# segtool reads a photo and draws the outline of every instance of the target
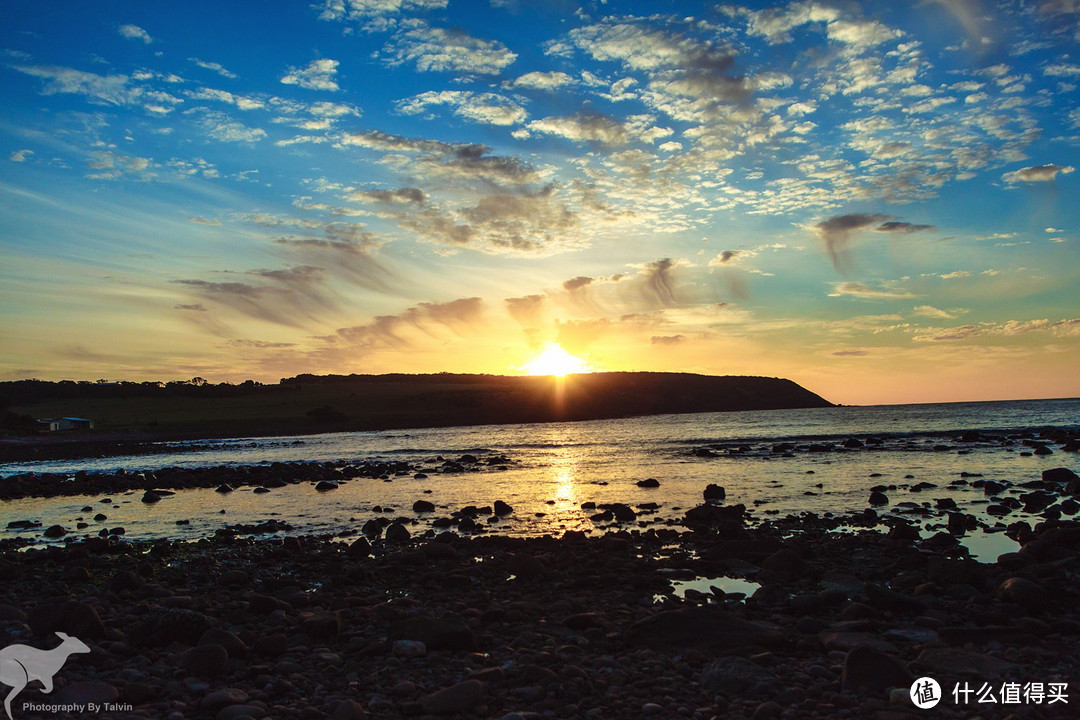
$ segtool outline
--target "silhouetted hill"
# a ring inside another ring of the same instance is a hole
[[[93,419],[96,430],[82,434],[85,439],[110,433],[135,433],[147,437],[216,437],[379,429],[595,419],[660,414],[831,406],[829,402],[789,380],[776,378],[621,372],[573,375],[563,378],[449,374],[409,375],[300,375],[270,386],[249,382],[237,385],[205,383],[199,379],[183,383],[105,383],[24,381],[0,383],[0,408],[7,407],[11,414],[33,418],[72,416]]]

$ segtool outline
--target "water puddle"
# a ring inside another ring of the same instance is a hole
[[[1000,555],[1017,551],[1020,547],[1019,543],[1006,536],[1004,532],[989,533],[982,531],[974,531],[959,538],[959,543],[968,549],[970,557],[982,563],[994,563]]]
[[[661,602],[667,597],[675,597],[685,599],[688,592],[692,595],[696,593],[714,598],[718,596],[714,589],[720,591],[721,596],[741,601],[752,594],[760,587],[759,583],[740,578],[723,576],[717,577],[699,576],[691,579],[670,581],[674,589],[667,595],[658,595],[654,597],[654,602]]]

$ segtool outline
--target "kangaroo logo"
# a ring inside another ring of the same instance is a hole
[[[87,653],[91,650],[79,639],[60,632],[55,633],[63,642],[57,647],[50,650],[41,650],[27,645],[17,644],[9,646],[0,650],[0,683],[13,688],[3,702],[9,720],[13,720],[11,705],[13,699],[33,680],[40,681],[46,694],[53,690],[53,677],[64,665],[70,655],[78,653]]]

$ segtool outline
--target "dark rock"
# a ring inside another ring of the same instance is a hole
[[[249,719],[256,720],[260,720],[267,717],[267,710],[261,706],[255,705],[242,704],[240,705],[233,705],[222,708],[215,716],[215,720],[245,720]]]
[[[147,647],[163,647],[173,642],[180,642],[187,645],[195,645],[203,634],[209,629],[210,623],[206,616],[195,611],[183,608],[174,608],[152,607],[143,618],[130,629],[129,635],[135,645]]]
[[[945,648],[929,648],[922,651],[917,659],[919,666],[932,673],[940,673],[948,676],[963,675],[972,675],[983,681],[997,679],[1007,675],[1011,675],[1022,669],[1017,664],[988,655],[959,649]]]
[[[49,697],[49,704],[65,705],[70,704],[85,705],[89,703],[100,705],[107,703],[115,703],[119,697],[119,691],[113,686],[104,682],[92,680],[71,683]]]
[[[200,703],[200,709],[210,712],[215,712],[225,707],[229,706],[238,705],[247,702],[249,695],[244,691],[237,688],[225,688],[211,692],[205,696]]]
[[[1070,469],[1062,467],[1048,469],[1041,472],[1042,481],[1054,483],[1070,483],[1080,481],[1080,476]]]
[[[918,599],[873,583],[867,583],[864,588],[864,593],[870,606],[888,611],[916,613],[925,609],[924,604]]]
[[[145,582],[141,576],[129,569],[121,569],[115,573],[108,585],[110,591],[119,593],[120,592],[135,590],[143,586]]]
[[[140,500],[144,503],[150,504],[158,502],[162,499],[162,495],[152,490],[147,490],[144,494]]]
[[[710,693],[721,693],[725,695],[739,697],[744,696],[752,698],[772,694],[777,683],[776,675],[771,671],[748,659],[737,657],[728,657],[716,661],[702,672],[701,686]]]
[[[355,701],[350,699],[345,699],[338,703],[327,720],[366,720],[367,714],[361,705]]]
[[[802,578],[806,572],[806,563],[797,553],[790,549],[784,548],[774,553],[764,560],[760,577],[762,581],[766,583],[795,581]]]
[[[409,530],[403,524],[395,522],[386,527],[385,538],[388,542],[399,543],[408,542],[412,536]]]
[[[1050,604],[1051,599],[1047,591],[1037,584],[1025,578],[1019,577],[1011,577],[1002,582],[998,589],[998,594],[1003,600],[1017,604],[1029,610],[1043,610]]]
[[[262,657],[272,658],[276,658],[288,651],[288,638],[284,635],[280,634],[262,635],[252,643],[252,650],[253,653]]]
[[[211,645],[219,645],[223,647],[231,658],[241,657],[247,654],[249,651],[248,645],[235,634],[229,631],[219,628],[210,628],[198,639],[198,646]]]
[[[229,654],[223,646],[215,644],[201,644],[184,652],[181,658],[181,665],[188,673],[203,677],[215,677],[222,674],[226,671]]]
[[[459,621],[448,618],[437,619],[422,617],[412,617],[390,623],[389,640],[409,639],[423,642],[429,650],[466,651],[474,651],[478,649],[477,639],[472,630]]]
[[[412,507],[413,511],[417,513],[427,513],[435,511],[435,506],[432,502],[424,500],[416,500]]]
[[[725,488],[716,484],[708,484],[703,493],[704,499],[707,501],[723,501],[726,496],[726,492]]]
[[[361,528],[361,532],[366,536],[370,538],[376,538],[382,535],[384,524],[380,522],[376,517],[365,522]]]
[[[677,651],[684,652],[692,648],[704,652],[720,655],[745,654],[777,647],[785,643],[782,632],[760,626],[731,614],[720,608],[703,606],[656,613],[633,624],[627,632],[627,642],[632,646],[649,648],[661,651]]]
[[[322,480],[315,484],[315,490],[321,492],[329,491],[338,489],[339,486],[337,482],[325,480]]]
[[[639,481],[635,484],[639,487],[644,488],[656,488],[660,487],[660,483],[654,478],[647,478],[647,479]]]
[[[854,692],[865,690],[881,696],[890,688],[899,687],[906,688],[910,686],[914,679],[900,660],[893,656],[866,646],[860,645],[849,650],[844,661],[841,682],[842,689],[846,692]]]
[[[222,494],[229,493],[233,492],[234,488],[230,485],[225,482],[217,487],[215,491]]]
[[[337,612],[324,612],[312,615],[303,619],[300,625],[303,632],[315,638],[327,638],[336,636],[341,632],[343,625],[341,614]]]
[[[42,603],[28,613],[28,624],[36,635],[50,635],[58,631],[70,634],[84,641],[88,639],[100,639],[106,636],[106,629],[97,612],[92,606],[73,600],[61,600]]]
[[[473,678],[458,684],[432,693],[421,698],[420,702],[425,713],[437,715],[444,715],[466,713],[470,712],[478,706],[482,699],[482,684]]]
[[[687,511],[684,520],[684,524],[694,530],[701,531],[716,528],[722,532],[731,533],[740,533],[743,529],[746,509],[743,504],[731,506],[720,506],[712,504],[703,504]]]
[[[364,537],[360,537],[350,544],[347,553],[350,557],[357,558],[367,558],[371,553],[372,547],[370,542]]]
[[[67,534],[68,532],[64,526],[58,524],[46,528],[43,532],[43,536],[47,538],[58,538]]]

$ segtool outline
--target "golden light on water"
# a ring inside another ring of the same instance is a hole
[[[540,376],[555,376],[560,377],[570,374],[586,373],[595,372],[595,369],[584,360],[569,353],[556,342],[551,341],[545,344],[539,353],[534,358],[519,369],[529,375]]]

